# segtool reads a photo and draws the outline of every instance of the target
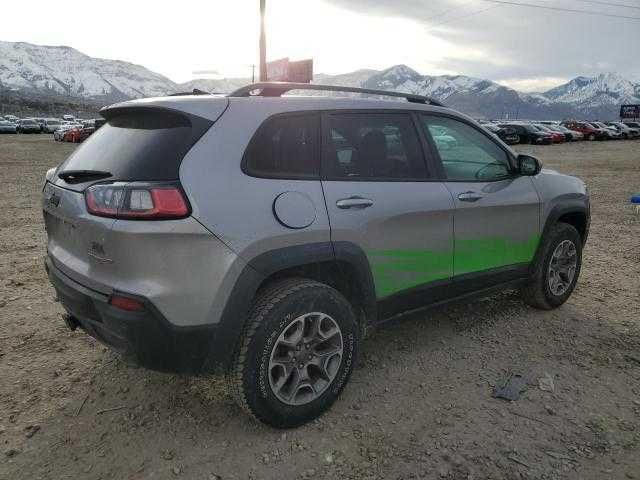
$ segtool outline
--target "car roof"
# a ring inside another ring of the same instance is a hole
[[[155,97],[128,101],[105,107],[102,111],[119,108],[134,107],[159,107],[181,111],[213,120],[217,119],[222,105],[251,105],[257,114],[269,115],[283,113],[301,111],[346,110],[399,110],[447,113],[477,123],[474,119],[454,110],[445,107],[411,102],[401,99],[395,100],[314,95],[310,96],[287,95],[280,97],[264,97],[260,96],[242,97],[227,97],[211,95],[186,95],[182,96]]]

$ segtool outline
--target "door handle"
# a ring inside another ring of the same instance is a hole
[[[469,191],[458,194],[458,198],[460,201],[471,202],[475,202],[483,198],[483,196],[473,191]]]
[[[360,209],[369,207],[373,205],[373,200],[357,196],[352,196],[352,197],[336,200],[336,206],[341,209]]]

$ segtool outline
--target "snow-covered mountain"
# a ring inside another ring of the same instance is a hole
[[[41,46],[20,42],[0,42],[0,90],[18,91],[25,96],[64,96],[87,100],[100,100],[106,103],[130,98],[163,95],[176,90],[176,84],[167,78],[138,65],[116,60],[109,60],[90,57],[72,48],[63,46]]]
[[[612,73],[605,73],[592,78],[580,76],[563,85],[554,88],[544,93],[546,97],[555,101],[575,104],[579,105],[583,108],[593,106],[597,107],[605,105],[618,105],[626,103],[640,103],[640,83],[634,83],[618,74]]]
[[[543,93],[523,93],[489,80],[459,75],[423,75],[404,65],[397,65],[384,70],[363,69],[340,75],[316,74],[314,83],[399,91],[430,96],[472,116],[494,118],[514,117],[535,119],[576,117],[591,118],[616,118],[621,103],[640,103],[640,84],[613,73],[601,74],[595,77],[579,77]],[[126,99],[162,95],[196,89],[218,93],[228,93],[250,82],[248,78],[200,79],[178,84],[141,66],[116,60],[107,60],[90,57],[70,47],[58,46],[40,46],[27,43],[0,42],[0,95],[43,101],[51,99],[86,102],[102,105]]]
[[[640,103],[640,83],[634,83],[616,74],[603,74],[593,78],[579,77],[563,85],[542,93],[523,93],[491,81],[460,75],[446,75],[434,76],[422,75],[403,64],[381,71],[371,71],[368,77],[362,75],[362,71],[334,76],[325,75],[315,81],[318,83],[351,86],[359,86],[367,88],[400,91],[428,96],[441,101],[447,105],[465,112],[471,115],[492,118],[513,117],[537,119],[576,117],[599,118],[615,118],[618,114],[620,103]]]

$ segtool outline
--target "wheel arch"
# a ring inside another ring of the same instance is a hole
[[[566,223],[573,226],[577,230],[580,235],[583,245],[586,243],[589,231],[590,221],[590,213],[588,203],[586,204],[581,200],[575,200],[565,204],[557,205],[552,209],[547,216],[544,227],[542,231],[542,239],[546,235],[551,227],[559,222]]]
[[[263,253],[250,260],[239,276],[228,298],[220,320],[222,326],[227,335],[228,341],[235,348],[256,295],[268,285],[275,281],[291,277],[300,277],[315,280],[329,285],[339,291],[353,305],[361,331],[365,330],[368,319],[376,319],[377,311],[374,282],[366,255],[361,248],[350,242],[320,242],[274,249]]]
[[[248,263],[264,277],[256,289],[256,292],[272,281],[295,276],[311,279],[327,284],[339,291],[352,305],[358,317],[363,313],[365,318],[357,318],[361,324],[367,319],[376,319],[376,304],[375,289],[369,263],[363,250],[358,246],[350,242],[320,242],[316,243],[281,248],[263,253]]]

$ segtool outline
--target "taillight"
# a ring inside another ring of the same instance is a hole
[[[156,220],[184,218],[190,213],[189,204],[184,194],[179,186],[172,184],[135,183],[123,184],[99,184],[89,187],[85,192],[85,200],[88,212],[94,215],[106,217],[125,219]]]

